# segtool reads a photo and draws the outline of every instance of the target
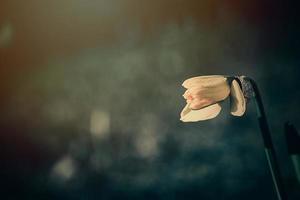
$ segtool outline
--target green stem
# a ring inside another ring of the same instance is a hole
[[[279,166],[272,141],[269,126],[266,117],[263,104],[262,101],[258,88],[255,82],[251,79],[250,80],[251,84],[253,88],[255,94],[255,98],[257,109],[257,114],[259,125],[261,132],[265,149],[265,151],[273,181],[278,200],[285,200],[287,199],[283,184],[282,177],[280,173]]]

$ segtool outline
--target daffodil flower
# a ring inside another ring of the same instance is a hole
[[[224,100],[229,97],[230,99],[230,106],[231,114],[235,116],[241,116],[245,113],[246,109],[246,100],[244,92],[242,88],[241,80],[237,77],[228,77],[220,75],[213,75],[209,76],[201,76],[195,77],[188,79],[183,82],[182,86],[187,89],[183,95],[186,100],[186,105],[182,111],[180,120],[184,122],[194,122],[203,120],[207,120],[216,117],[220,113],[221,109],[220,103]]]

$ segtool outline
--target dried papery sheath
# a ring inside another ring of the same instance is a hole
[[[254,97],[255,97],[255,95],[252,84],[251,83],[250,78],[245,76],[236,76],[237,80],[238,78],[241,84],[242,90],[245,98],[248,100]]]

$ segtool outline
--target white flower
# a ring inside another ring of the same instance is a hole
[[[230,96],[231,114],[235,116],[242,116],[246,109],[246,101],[242,90],[240,85],[237,80],[233,77],[227,77],[219,75],[213,75],[211,76],[201,76],[190,78],[183,82],[182,86],[187,89],[183,96],[186,100],[187,104],[182,111],[180,120],[184,122],[193,122],[210,119],[215,117],[221,112],[221,107],[219,103],[225,99]]]

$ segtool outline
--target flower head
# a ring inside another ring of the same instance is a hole
[[[242,116],[246,109],[246,100],[243,93],[242,89],[241,80],[244,77],[229,77],[218,75],[214,75],[210,76],[201,76],[190,78],[183,82],[182,86],[187,89],[183,95],[187,103],[181,113],[181,121],[186,122],[193,122],[210,119],[216,117],[220,113],[221,109],[220,102],[230,97],[230,104],[231,114],[235,116]]]

